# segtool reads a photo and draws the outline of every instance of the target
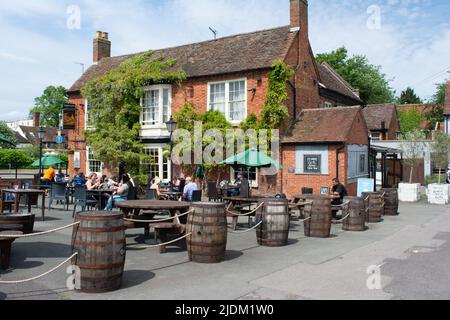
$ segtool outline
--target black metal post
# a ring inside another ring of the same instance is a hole
[[[39,151],[39,182],[42,176],[42,154],[43,144],[43,140],[44,139],[40,138]]]
[[[172,156],[173,150],[173,140],[172,142],[173,137],[173,133],[171,131],[170,136],[170,175],[169,179],[171,182],[172,184],[173,178],[173,160]]]

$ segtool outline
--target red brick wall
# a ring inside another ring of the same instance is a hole
[[[400,130],[399,123],[398,119],[397,112],[395,111],[392,118],[390,126],[389,125],[389,130],[387,134],[386,140],[397,140],[397,132],[401,131]]]
[[[76,130],[68,130],[68,147],[70,151],[69,154],[69,163],[68,170],[70,175],[73,176],[76,172],[74,168],[74,152],[79,151],[81,155],[81,168],[77,171],[81,172],[86,173],[86,146],[85,139],[83,133],[85,126],[85,99],[79,94],[69,94],[69,103],[76,105],[76,112],[75,116],[76,124]]]

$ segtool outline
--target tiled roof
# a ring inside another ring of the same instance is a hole
[[[336,92],[360,102],[363,103],[358,94],[354,91],[357,91],[337,73],[331,66],[326,63],[317,64],[321,81],[321,82],[325,87],[327,89]]]
[[[197,43],[159,50],[154,50],[154,57],[161,56],[168,58],[176,59],[175,69],[181,69],[185,71],[188,77],[195,77],[215,75],[232,73],[242,71],[269,68],[275,60],[284,60],[285,57],[297,33],[291,32],[289,26],[236,35],[209,41]],[[111,70],[119,66],[125,60],[138,54],[128,55],[108,58],[104,58],[96,65],[91,66],[72,86],[68,91],[73,92],[78,91],[89,81],[105,74]]]
[[[382,128],[382,122],[385,122],[385,127],[387,130],[390,126],[393,116],[396,111],[396,106],[393,104],[380,104],[376,105],[369,105],[363,109],[363,115],[369,130],[378,130]]]
[[[360,111],[362,107],[339,107],[337,108],[304,110],[299,120],[294,126],[291,133],[284,138],[282,143],[314,143],[323,142],[327,143],[346,142],[356,117]]]
[[[450,82],[449,80],[446,84],[446,92],[444,108],[444,114],[450,116]]]
[[[19,127],[24,134],[25,138],[28,142],[29,143],[33,145],[39,145],[39,140],[38,133],[40,129],[39,127],[31,127],[21,126]],[[58,135],[58,129],[54,128],[44,128],[44,129],[46,133],[43,139],[44,144],[45,143],[56,143],[56,139]]]

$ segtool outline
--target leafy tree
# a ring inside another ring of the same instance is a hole
[[[59,127],[60,118],[60,114],[62,111],[62,105],[67,103],[68,101],[65,88],[61,86],[56,87],[54,86],[49,86],[44,90],[43,94],[39,97],[35,98],[35,107],[31,110],[30,114],[38,111],[41,115],[41,125],[48,127]]]
[[[94,154],[96,158],[106,163],[113,168],[117,168],[120,164],[124,165],[124,169],[131,172],[135,172],[139,169],[141,161],[150,161],[143,151],[144,147],[139,138],[141,128],[140,121],[141,106],[140,101],[144,94],[144,87],[149,84],[160,83],[178,83],[186,78],[185,73],[179,70],[174,70],[175,61],[161,57],[153,58],[153,52],[150,51],[126,60],[120,66],[104,75],[87,83],[82,89],[82,95],[89,100],[91,107],[92,129],[86,132],[87,143],[95,150]]]
[[[445,120],[444,115],[444,110],[445,94],[446,86],[445,82],[440,84],[436,84],[436,92],[433,96],[430,102],[429,106],[431,107],[431,111],[426,114],[426,118],[428,122],[427,129],[430,131],[435,130],[436,123],[440,123]]]
[[[400,110],[399,113],[400,130],[403,135],[421,129],[422,116],[421,113],[416,109],[418,108],[414,108],[410,110]]]
[[[426,134],[420,130],[416,130],[414,131],[410,131],[402,134],[402,149],[404,153],[404,157],[403,159],[404,163],[410,166],[410,172],[409,183],[412,183],[413,174],[415,163],[416,165],[416,160],[422,158],[424,154]]]
[[[11,149],[0,149],[0,168],[3,169],[20,169],[28,166],[32,164],[33,160],[33,159],[28,156],[23,152],[21,150]]]
[[[432,158],[435,166],[439,168],[439,185],[441,182],[441,173],[449,164],[450,141],[450,137],[442,132],[436,132],[436,139],[432,147]]]
[[[397,102],[399,104],[421,104],[423,103],[419,96],[416,95],[414,89],[413,89],[409,87],[403,91],[402,92]]]
[[[372,65],[364,55],[355,55],[349,58],[347,49],[344,46],[330,53],[317,54],[316,59],[318,63],[327,63],[354,88],[359,90],[361,99],[368,104],[390,103],[395,101],[394,92],[389,84],[390,80],[387,79],[385,74],[381,72],[381,66]]]
[[[14,132],[10,129],[4,121],[0,121],[0,148],[10,148],[14,146],[17,142]]]

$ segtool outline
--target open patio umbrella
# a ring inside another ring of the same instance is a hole
[[[41,158],[42,166],[52,166],[65,163],[65,161],[64,161],[59,158],[52,156],[45,156]],[[39,167],[39,160],[37,160],[31,165],[34,167]]]
[[[225,160],[220,164],[224,164],[234,166],[244,166],[253,168],[257,168],[268,167],[273,165],[280,169],[285,169],[282,165],[266,155],[261,153],[254,149],[249,149],[242,153],[236,155]]]

